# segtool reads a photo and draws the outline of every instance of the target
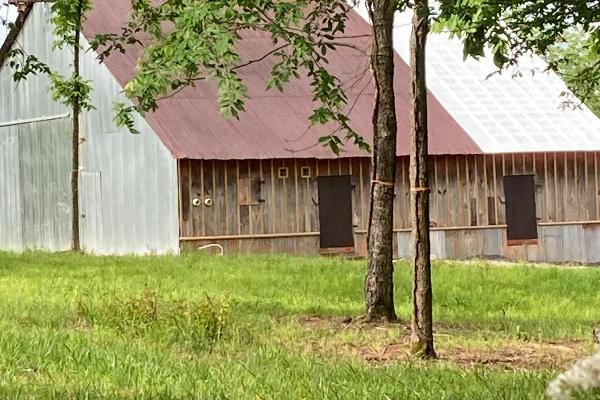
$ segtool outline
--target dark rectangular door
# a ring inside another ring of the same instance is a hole
[[[534,240],[538,238],[537,231],[537,221],[535,201],[535,187],[533,175],[514,175],[512,176],[504,176],[503,182],[504,186],[506,217],[508,244],[518,244],[522,241]]]
[[[318,177],[318,193],[320,232],[320,249],[345,248],[349,248],[354,246],[353,228],[352,219],[352,188],[350,175],[345,175],[341,176],[322,176]]]

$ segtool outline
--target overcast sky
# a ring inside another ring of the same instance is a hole
[[[0,44],[3,43],[7,33],[8,28],[7,25],[8,22],[14,21],[16,14],[16,8],[13,6],[8,7],[4,5],[0,5]],[[0,0],[1,4],[2,0]]]

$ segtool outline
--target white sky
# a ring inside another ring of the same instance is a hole
[[[0,45],[4,42],[8,29],[7,22],[13,22],[17,14],[15,6],[0,5]],[[0,0],[0,4],[4,1]]]

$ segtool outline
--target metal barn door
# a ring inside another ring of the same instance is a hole
[[[350,175],[344,175],[342,176],[322,176],[318,177],[318,195],[319,211],[320,233],[320,248],[326,252],[353,252],[354,244],[352,214],[352,188]]]
[[[101,176],[100,172],[87,172],[81,172],[80,179],[80,231],[82,248],[86,251],[91,252],[99,252],[102,244],[102,214],[101,181]]]

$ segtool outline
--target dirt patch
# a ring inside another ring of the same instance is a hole
[[[442,357],[456,364],[471,366],[484,365],[490,365],[507,369],[563,369],[585,354],[585,344],[577,341],[565,341],[561,342],[517,342],[495,349],[475,349],[453,348],[446,349]]]
[[[512,370],[523,369],[549,369],[554,370],[563,369],[586,354],[587,343],[580,340],[570,340],[541,342],[509,340],[500,340],[489,346],[480,340],[469,345],[469,333],[479,329],[475,324],[460,325],[454,324],[436,324],[437,353],[441,361],[453,365],[472,368],[483,366]],[[316,316],[303,316],[297,320],[307,332],[320,332],[314,335],[307,334],[298,344],[304,351],[321,353],[328,357],[335,356],[357,358],[373,364],[385,364],[413,360],[408,352],[410,327],[405,323],[366,324],[354,319]],[[462,340],[453,341],[451,337],[458,337]]]
[[[406,321],[398,321],[392,322],[386,321],[370,322],[366,322],[360,317],[338,317],[315,315],[305,315],[297,318],[298,322],[305,327],[313,328],[337,330],[345,330],[349,329],[362,330],[375,330],[393,328],[398,328],[410,331],[410,324]],[[453,332],[451,333],[468,333],[482,329],[482,327],[474,323],[435,322],[435,330],[441,333]]]

